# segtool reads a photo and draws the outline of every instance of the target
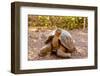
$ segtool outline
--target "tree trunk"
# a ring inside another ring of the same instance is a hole
[[[86,25],[86,17],[84,17],[84,19],[83,30],[84,32]]]

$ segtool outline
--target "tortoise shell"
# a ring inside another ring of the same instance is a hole
[[[74,50],[75,50],[75,46],[71,35],[68,31],[61,29],[59,30],[61,30],[61,34],[59,39],[62,45],[66,48],[71,51]],[[55,29],[54,31],[50,33],[48,37],[50,36],[54,36],[56,31]]]

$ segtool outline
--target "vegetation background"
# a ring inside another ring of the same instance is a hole
[[[28,18],[28,26],[31,27],[46,27],[52,29],[50,28],[55,28],[56,27],[65,29],[70,30],[77,29],[81,29],[79,28],[85,29],[88,25],[87,21],[87,17],[83,17],[73,16],[39,16],[29,15]]]

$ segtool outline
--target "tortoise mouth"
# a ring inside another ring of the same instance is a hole
[[[55,34],[56,36],[60,36],[61,33],[60,32],[56,32]]]
[[[56,31],[55,34],[56,36],[60,36],[61,35],[61,31]]]

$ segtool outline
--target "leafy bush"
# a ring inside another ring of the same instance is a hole
[[[42,16],[28,15],[28,26],[31,27],[42,27],[53,28],[57,27],[65,29],[73,30],[74,29],[78,29],[83,28],[81,29],[86,28],[87,28],[88,24],[88,20],[87,17],[83,17],[73,16],[44,16],[40,15]]]

